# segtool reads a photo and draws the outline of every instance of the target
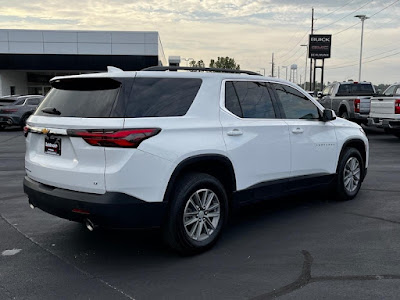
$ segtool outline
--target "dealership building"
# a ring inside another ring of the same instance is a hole
[[[67,31],[31,30],[0,30],[0,95],[21,94],[45,94],[50,89],[49,80],[54,76],[106,71],[108,66],[112,66],[127,70],[139,70],[147,67],[167,64],[158,32],[150,31]]]

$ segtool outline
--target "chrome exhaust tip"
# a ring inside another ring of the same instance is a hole
[[[31,203],[29,203],[29,205],[31,209],[35,209],[35,206]]]
[[[89,219],[86,219],[85,221],[85,225],[87,229],[91,232],[93,232],[97,226]]]

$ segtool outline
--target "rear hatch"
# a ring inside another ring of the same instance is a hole
[[[105,166],[105,147],[91,145],[77,134],[83,130],[110,129],[114,130],[123,128],[124,119],[116,115],[118,99],[123,91],[123,85],[121,81],[108,78],[75,78],[52,81],[53,88],[48,94],[29,121],[26,130],[26,150],[25,163],[27,175],[34,180],[47,185],[78,191],[96,193],[100,194],[105,193],[105,182],[104,178]]]

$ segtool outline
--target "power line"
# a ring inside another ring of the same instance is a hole
[[[361,9],[370,3],[374,1],[375,0],[370,0],[372,1],[369,1],[357,9],[346,15],[329,24],[323,26],[315,30],[318,31],[322,29],[330,26],[336,23],[353,14]],[[400,1],[400,0],[398,0],[396,1]]]
[[[317,20],[316,18],[316,21],[327,17],[328,16],[329,16],[334,13],[345,7],[351,3],[355,1],[353,0],[350,1],[344,5],[329,13],[323,16],[318,18]]]
[[[365,64],[380,60],[400,54],[400,51],[397,52],[389,55],[388,55],[374,59],[365,61],[363,61],[363,64]],[[350,64],[346,65],[340,65],[328,68],[330,69],[328,70],[344,68],[353,66],[357,66],[359,64]],[[384,52],[379,54],[378,55],[381,55],[388,52]],[[391,51],[396,50],[398,49],[394,49]],[[378,56],[377,55],[373,55],[376,56]],[[372,55],[371,57],[373,57]]]
[[[290,53],[301,43],[304,38],[305,37],[309,34],[309,30],[308,30],[297,43],[292,49],[286,52],[281,56],[279,58],[281,59],[288,55]],[[285,61],[289,59],[298,52],[295,52],[293,55],[286,59]]]
[[[392,3],[388,5],[380,10],[376,12],[370,16],[368,17],[371,18],[374,16],[375,16],[388,8],[392,6],[396,3],[400,1],[400,0],[397,0]],[[333,34],[333,35],[337,35],[350,29],[354,27],[360,23],[358,22],[340,31]],[[373,31],[372,29],[371,31]]]
[[[396,3],[400,1],[400,0],[397,0],[387,6],[383,8],[377,12],[371,15],[370,18],[378,14],[384,10],[390,7]]]
[[[306,32],[306,33],[298,42],[288,53],[292,52],[302,41],[307,35],[308,33],[309,35],[309,31]],[[297,48],[297,49],[292,55],[281,62],[279,63],[283,63],[285,62],[291,58],[298,53],[298,50],[299,52],[301,48]]]

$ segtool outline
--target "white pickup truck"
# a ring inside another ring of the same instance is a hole
[[[370,113],[368,120],[368,125],[377,126],[375,127],[383,128],[386,132],[391,133],[395,135],[400,138],[400,83],[395,83],[387,88],[382,95],[379,95],[371,98],[371,102]]]
[[[347,81],[343,82],[334,82],[325,87],[322,93],[318,94],[318,102],[326,108],[334,110],[337,116],[353,121],[359,124],[366,124],[370,111],[370,98],[375,95],[375,89],[371,82],[362,82]]]

